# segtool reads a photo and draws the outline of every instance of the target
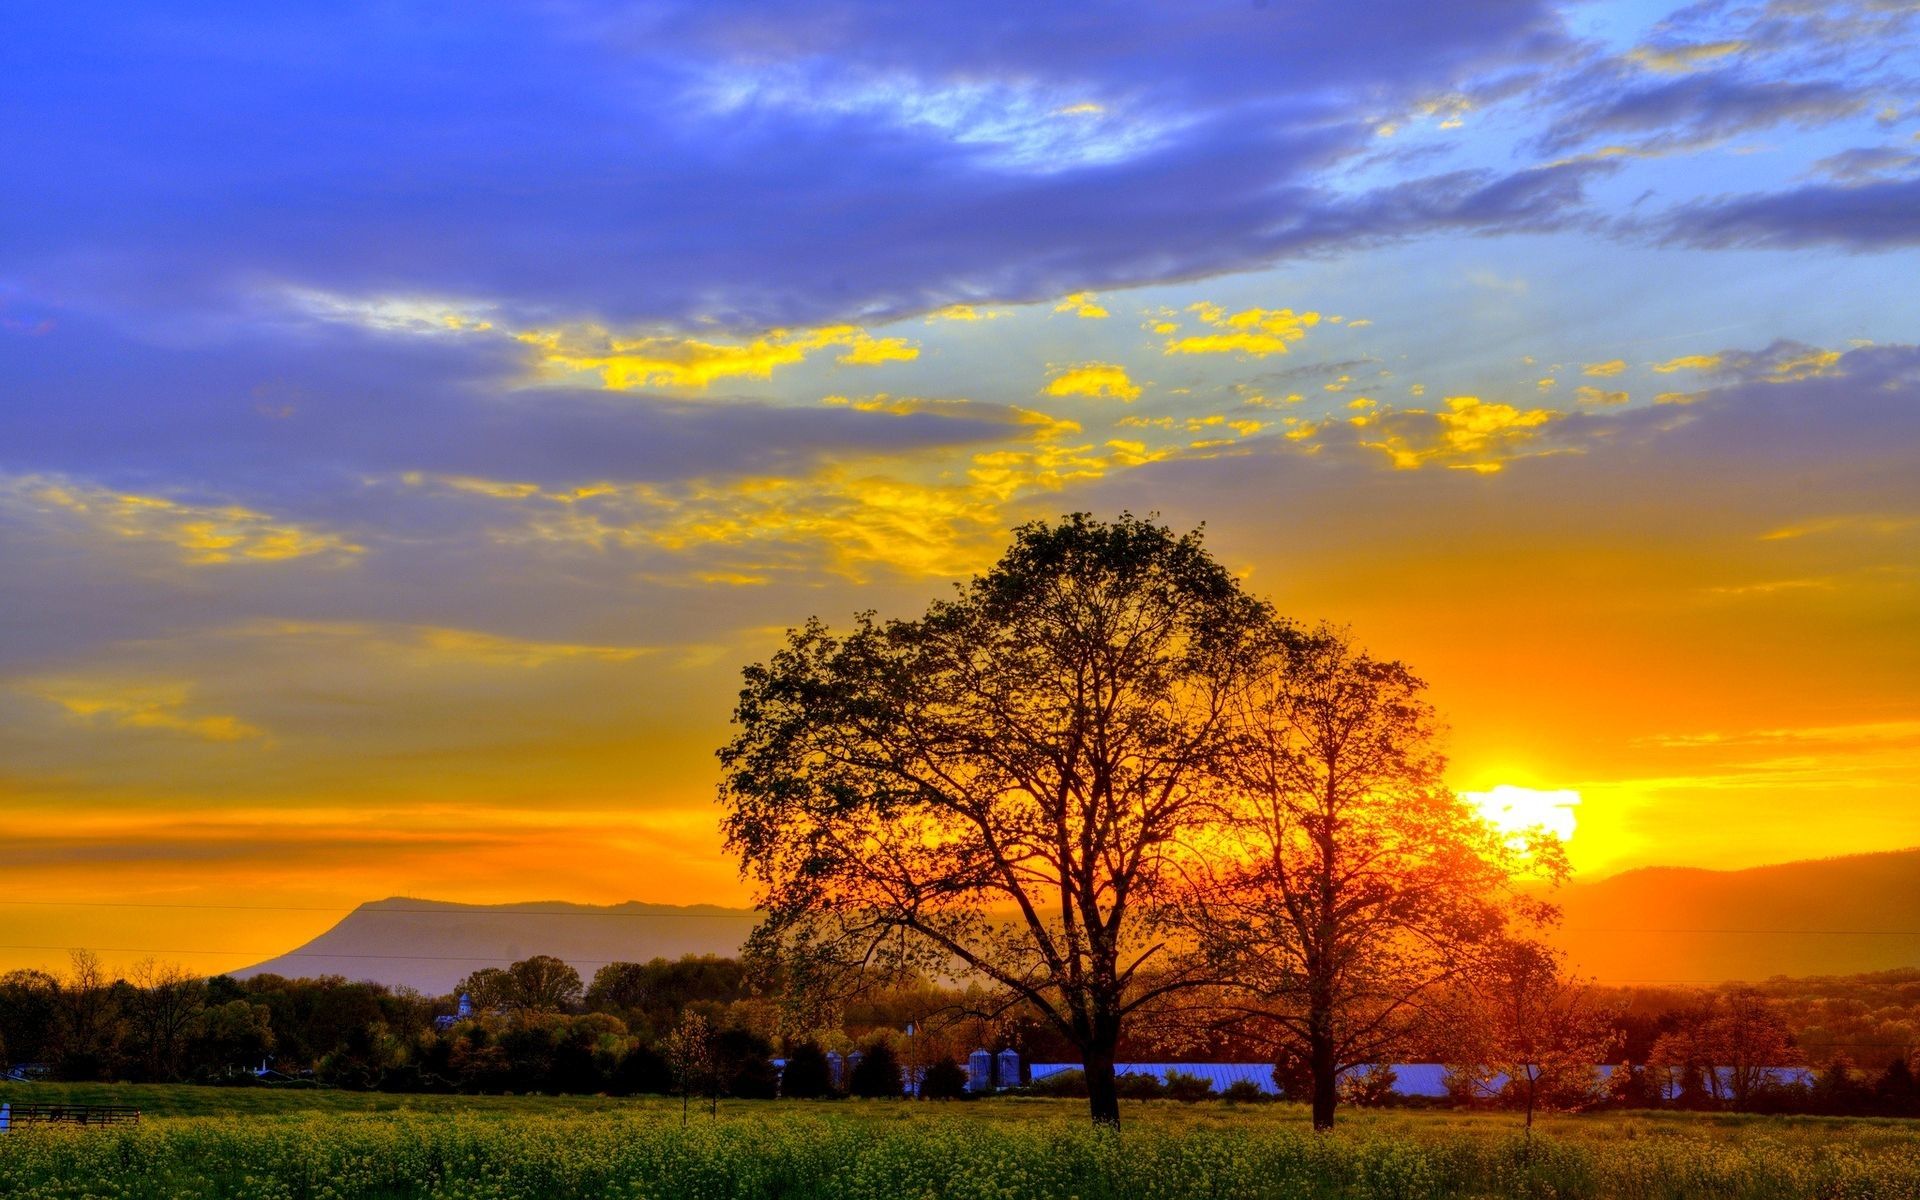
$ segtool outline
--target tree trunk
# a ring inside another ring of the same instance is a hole
[[[1120,1121],[1113,1048],[1085,1052],[1083,1056],[1084,1073],[1087,1086],[1091,1118],[1095,1125],[1118,1129]]]
[[[1335,1051],[1334,1022],[1331,985],[1316,979],[1312,989],[1307,1023],[1309,1063],[1312,1083],[1312,1120],[1315,1131],[1332,1130],[1337,1096],[1338,1064]]]
[[[1334,1123],[1338,1069],[1335,1059],[1331,1034],[1324,1035],[1316,1030],[1310,1041],[1310,1057],[1312,1077],[1312,1120],[1315,1131],[1332,1130]]]

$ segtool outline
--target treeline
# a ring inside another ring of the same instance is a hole
[[[1012,1048],[1028,1061],[1072,1061],[1072,1049],[1033,1014],[1014,1008],[987,1018],[991,994],[918,982],[869,988],[827,1020],[804,1025],[784,997],[757,989],[744,963],[719,956],[606,964],[588,980],[560,959],[543,955],[473,973],[445,997],[340,978],[200,977],[152,960],[110,979],[93,955],[77,951],[68,972],[15,971],[0,977],[0,1063],[29,1064],[59,1079],[199,1082],[479,1093],[674,1094],[747,1098],[899,1095],[912,1077],[929,1097],[962,1095],[968,1050]],[[1446,1030],[1429,1029],[1391,1049],[1404,1060],[1447,1063],[1447,1096],[1440,1101],[1402,1096],[1390,1063],[1349,1065],[1341,1074],[1340,1101],[1359,1106],[1429,1103],[1535,1111],[1640,1108],[1920,1116],[1910,1041],[1876,1045],[1878,1056],[1831,1053],[1811,1062],[1800,1044],[1807,1033],[1828,1034],[1834,1005],[1905,982],[1882,975],[1805,987],[1786,981],[1709,991],[1598,989],[1579,998],[1597,1033],[1572,1046],[1606,1045],[1618,1056],[1603,1070],[1594,1055],[1499,1054],[1498,1019],[1492,1032],[1464,1033],[1453,1008]],[[1121,1049],[1133,1061],[1259,1061],[1258,1041],[1237,1039],[1199,1012],[1133,1032]],[[1163,1080],[1136,1074],[1118,1080],[1123,1099],[1259,1101],[1259,1090],[1245,1082],[1218,1093],[1199,1075],[1177,1074]],[[1309,1064],[1283,1054],[1271,1074],[1281,1096],[1306,1102],[1313,1092]],[[1032,1085],[1043,1095],[1085,1095],[1085,1075],[1068,1071]]]
[[[276,975],[201,978],[168,963],[143,962],[122,977],[109,977],[95,955],[80,950],[65,974],[19,969],[0,977],[0,1064],[61,1080],[247,1084],[276,1082],[358,1089],[486,1093],[693,1094],[767,1099],[781,1093],[776,1057],[795,1057],[787,1094],[901,1094],[908,1068],[931,1073],[929,1088],[959,1091],[957,1059],[979,1039],[1021,1037],[1021,1021],[983,1022],[955,1014],[977,995],[919,985],[874,990],[830,1027],[797,1028],[779,998],[756,993],[741,962],[716,956],[606,964],[588,980],[560,959],[544,955],[476,972],[444,997],[336,976],[292,979]]]

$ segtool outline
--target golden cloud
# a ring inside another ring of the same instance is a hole
[[[1772,374],[1778,379],[1784,381],[1795,381],[1827,374],[1841,359],[1843,354],[1838,351],[1811,349],[1780,360],[1772,365]]]
[[[181,502],[167,497],[117,491],[76,480],[44,476],[0,477],[0,505],[67,519],[95,532],[122,539],[162,543],[179,551],[186,562],[196,565],[280,561],[319,556],[346,557],[361,554],[364,548],[342,536],[237,505],[206,505]]]
[[[1724,40],[1714,42],[1662,47],[1644,46],[1635,48],[1627,55],[1628,59],[1648,70],[1665,74],[1685,73],[1691,71],[1700,64],[1735,54],[1747,48],[1747,42],[1736,40]]]
[[[1096,302],[1092,292],[1078,292],[1066,296],[1054,306],[1054,313],[1071,313],[1083,319],[1105,319],[1110,315],[1107,309]]]
[[[1809,520],[1771,530],[1761,536],[1761,540],[1774,541],[1794,539],[1821,534],[1850,533],[1884,536],[1900,533],[1920,526],[1920,516],[1900,514],[1846,514]]]
[[[1583,375],[1590,377],[1614,377],[1624,372],[1628,365],[1622,358],[1603,362],[1586,364],[1583,369]]]
[[[1627,391],[1610,391],[1591,386],[1583,385],[1576,389],[1576,398],[1578,403],[1593,406],[1614,406],[1627,403],[1631,397]]]
[[[1653,365],[1652,369],[1657,373],[1668,374],[1684,370],[1710,370],[1720,366],[1722,360],[1720,355],[1685,355]]]
[[[1055,396],[1083,396],[1116,398],[1130,402],[1141,394],[1142,389],[1131,380],[1125,368],[1118,364],[1094,362],[1076,365],[1059,370],[1044,388],[1045,394]]]
[[[646,387],[704,390],[720,379],[770,377],[775,368],[797,364],[820,350],[838,349],[837,363],[857,366],[918,359],[919,344],[902,337],[876,337],[857,325],[836,325],[804,330],[773,329],[753,338],[721,340],[671,333],[625,335],[591,322],[506,331],[481,315],[493,313],[492,306],[429,298],[395,297],[351,297],[298,289],[288,294],[296,307],[312,317],[353,324],[386,333],[435,336],[453,332],[505,335],[530,348],[533,369],[544,377],[575,381],[581,376],[597,377],[600,387],[621,391]],[[953,305],[928,319],[975,320],[1003,314],[981,312],[967,305]]]
[[[1433,464],[1484,473],[1500,471],[1506,461],[1521,455],[1542,428],[1561,415],[1549,409],[1522,409],[1506,404],[1485,402],[1474,396],[1447,397],[1445,409],[1431,412],[1419,409],[1393,410],[1350,418],[1348,424],[1380,431],[1361,445],[1386,453],[1396,469],[1409,470]]]
[[[601,386],[612,391],[651,387],[703,390],[722,378],[770,378],[775,368],[799,363],[815,352],[835,347],[843,351],[836,360],[846,365],[871,365],[893,361],[912,361],[920,355],[917,344],[899,337],[876,338],[857,326],[841,325],[805,331],[773,330],[747,341],[721,342],[668,334],[631,338],[618,336],[597,325],[521,332],[513,336],[533,348],[537,367],[546,374],[565,377],[597,375]]]
[[[1307,330],[1322,320],[1318,312],[1297,313],[1290,309],[1252,308],[1229,314],[1222,306],[1201,301],[1187,308],[1212,332],[1174,337],[1175,329],[1156,326],[1169,337],[1162,350],[1168,355],[1183,354],[1234,353],[1257,357],[1288,353],[1290,344],[1303,339]]]
[[[982,309],[970,304],[956,303],[930,313],[925,320],[930,324],[943,321],[974,322],[985,320],[994,320],[1009,315],[1005,310]]]
[[[230,742],[264,737],[263,731],[231,715],[190,712],[191,689],[187,685],[169,682],[72,680],[27,680],[19,689],[55,704],[77,719],[124,729],[156,730],[214,742]]]
[[[244,635],[280,638],[326,639],[378,652],[384,661],[408,661],[418,665],[457,663],[491,667],[538,668],[558,662],[575,661],[626,663],[658,652],[656,647],[528,640],[474,629],[442,626],[350,621],[266,621],[252,623],[238,630]],[[502,491],[481,493],[507,498],[518,498]]]
[[[778,577],[820,571],[860,581],[883,569],[911,576],[952,576],[980,569],[997,553],[1013,503],[1189,452],[1190,448],[1115,437],[1102,443],[1083,438],[1079,423],[1015,408],[1006,427],[1016,442],[991,449],[912,454],[828,463],[799,474],[700,478],[667,484],[593,484],[571,488],[413,473],[399,477],[404,486],[455,492],[502,504],[511,517],[489,533],[495,542],[668,553],[680,561],[672,573],[648,570],[648,577],[756,587]],[[1258,432],[1262,423],[1223,416],[1185,418],[1168,432],[1218,429],[1225,443]],[[912,412],[934,403],[947,408],[965,401],[932,402],[882,396],[846,402],[875,411]],[[497,651],[504,658],[551,655],[555,648],[512,646]],[[485,648],[466,637],[452,643],[443,634],[432,643],[438,647]]]

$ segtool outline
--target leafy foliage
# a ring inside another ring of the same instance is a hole
[[[1442,783],[1444,761],[1435,747],[1437,720],[1420,679],[1400,663],[1377,660],[1354,647],[1342,631],[1274,626],[1248,682],[1230,695],[1234,747],[1218,760],[1225,802],[1183,901],[1183,926],[1233,985],[1201,999],[1204,1018],[1226,1010],[1267,1035],[1277,1062],[1275,1078],[1286,1094],[1312,1100],[1316,1125],[1331,1126],[1341,1073],[1383,1057],[1406,1041],[1439,989],[1486,948],[1549,916],[1550,909],[1518,892],[1515,879],[1530,872],[1557,881],[1566,869],[1558,843],[1545,836],[1514,842],[1500,835]]]
[[[726,841],[759,884],[766,916],[750,948],[803,991],[826,991],[882,969],[975,972],[1032,1009],[1086,1056],[1096,1120],[1117,1121],[1109,1065],[1128,1015],[1199,980],[1196,963],[1156,933],[1193,835],[1218,816],[1208,768],[1231,740],[1225,717],[1270,618],[1203,549],[1200,540],[1127,515],[1109,524],[1081,515],[1022,527],[999,565],[917,619],[880,622],[867,614],[843,637],[810,620],[769,663],[748,668],[736,715],[740,733],[722,750]]]
[[[901,1067],[889,1044],[882,1039],[869,1045],[849,1076],[848,1089],[853,1095],[869,1099],[891,1099],[900,1097],[903,1089]]]
[[[801,1041],[788,1052],[781,1077],[780,1092],[783,1097],[797,1099],[811,1099],[830,1095],[833,1090],[829,1063],[822,1048],[814,1041]]]

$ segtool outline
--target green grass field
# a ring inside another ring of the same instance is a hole
[[[1494,1114],[1377,1111],[1352,1114],[1332,1137],[1315,1137],[1294,1105],[1129,1104],[1118,1139],[1089,1129],[1076,1102],[1005,1099],[971,1104],[722,1102],[717,1120],[696,1109],[683,1131],[679,1103],[654,1099],[421,1097],[321,1091],[38,1085],[0,1089],[0,1100],[132,1104],[148,1116],[137,1129],[20,1129],[0,1140],[0,1197],[39,1200],[260,1197],[276,1200],[345,1200],[609,1197],[735,1200],[825,1198],[1027,1200],[1031,1198],[1479,1197],[1920,1198],[1920,1126],[1910,1122],[1664,1115],[1548,1119],[1528,1146],[1512,1117]]]

